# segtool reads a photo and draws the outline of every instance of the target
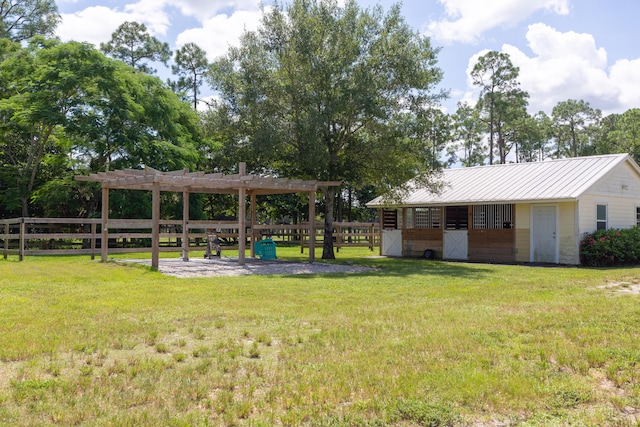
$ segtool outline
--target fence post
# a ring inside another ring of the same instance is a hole
[[[25,234],[25,225],[24,218],[20,218],[20,223],[19,244],[19,261],[23,261],[24,256]]]
[[[369,237],[370,247],[369,245],[370,251],[372,251],[374,250],[375,237],[374,232],[374,227],[375,226],[371,225],[369,227]]]
[[[4,231],[5,235],[4,240],[4,251],[3,255],[5,260],[6,260],[8,256],[9,242],[10,225],[7,222],[4,227]]]
[[[95,258],[96,243],[97,223],[93,222],[91,225],[91,260],[94,260]]]

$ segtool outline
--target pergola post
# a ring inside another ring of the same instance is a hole
[[[101,261],[106,262],[108,258],[108,228],[109,206],[109,190],[108,186],[103,183],[102,188],[102,214],[101,237]]]
[[[190,216],[189,207],[189,193],[186,189],[183,193],[183,208],[182,231],[182,261],[189,261],[189,214]]]
[[[309,234],[310,262],[314,262],[316,235],[315,212],[316,194],[319,187],[336,186],[340,185],[340,181],[328,181],[324,182],[313,180],[291,179],[246,174],[246,163],[242,162],[239,166],[239,173],[235,175],[227,175],[219,173],[190,172],[186,169],[176,171],[162,172],[147,166],[142,170],[128,169],[95,173],[88,176],[75,176],[76,181],[102,182],[102,224],[101,251],[102,261],[107,261],[108,254],[109,218],[109,189],[120,189],[152,191],[152,269],[157,270],[159,266],[160,238],[160,192],[183,192],[183,237],[182,248],[183,260],[188,261],[190,223],[189,218],[189,193],[222,194],[238,194],[239,264],[244,265],[247,236],[247,214],[246,209],[247,193],[250,197],[251,209],[251,257],[255,256],[254,240],[258,237],[256,208],[258,195],[301,193],[309,193]]]
[[[158,270],[159,266],[159,257],[160,235],[160,182],[153,182],[152,193],[152,270]]]
[[[240,266],[245,264],[246,231],[246,188],[241,182],[238,190],[239,196],[238,223],[239,229],[238,262]],[[239,174],[241,178],[246,175],[246,163],[242,161],[239,165]]]
[[[309,192],[309,262],[315,262],[315,244],[316,240],[315,217],[315,210],[316,194],[315,191]]]
[[[256,238],[255,227],[257,220],[257,208],[256,204],[257,202],[257,198],[255,194],[251,192],[250,197],[251,223],[250,247],[250,257],[255,259],[255,244]]]

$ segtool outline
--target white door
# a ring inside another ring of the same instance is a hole
[[[382,247],[381,254],[384,256],[402,256],[402,230],[383,230],[381,239]]]
[[[532,262],[557,263],[557,253],[556,206],[532,206],[532,227],[531,231],[532,241]]]
[[[468,230],[444,230],[444,259],[459,260],[468,260]]]

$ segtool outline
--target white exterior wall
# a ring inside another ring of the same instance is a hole
[[[531,258],[530,244],[530,236],[531,232],[530,228],[531,212],[531,205],[527,203],[528,204],[516,204],[515,207],[516,250],[516,254],[515,258],[517,262],[530,262]]]
[[[580,241],[577,223],[577,203],[571,202],[559,203],[557,208],[558,216],[558,229],[557,233],[558,239],[558,262],[561,264],[579,264],[579,241]]]
[[[580,197],[579,204],[579,240],[586,233],[596,231],[596,206],[600,204],[607,205],[607,228],[629,228],[636,225],[636,207],[640,207],[640,177],[628,163],[624,162],[613,169]]]

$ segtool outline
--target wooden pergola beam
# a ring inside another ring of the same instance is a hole
[[[108,256],[109,202],[109,190],[114,189],[122,189],[152,191],[152,268],[157,270],[159,266],[159,243],[160,197],[161,192],[183,192],[183,260],[188,261],[189,219],[189,193],[224,194],[237,194],[239,199],[238,205],[239,251],[238,261],[240,265],[245,264],[246,234],[246,196],[250,195],[251,211],[251,257],[255,256],[254,244],[255,238],[253,231],[256,221],[256,196],[260,195],[298,193],[309,193],[310,236],[309,237],[310,262],[315,261],[315,212],[316,192],[320,187],[341,186],[341,181],[323,181],[291,179],[246,174],[246,163],[239,163],[239,174],[226,175],[219,173],[190,172],[186,169],[168,172],[162,172],[146,166],[144,170],[130,169],[95,173],[88,176],[75,176],[76,181],[93,182],[100,182],[102,187],[102,246],[101,251],[102,261],[106,261]]]

